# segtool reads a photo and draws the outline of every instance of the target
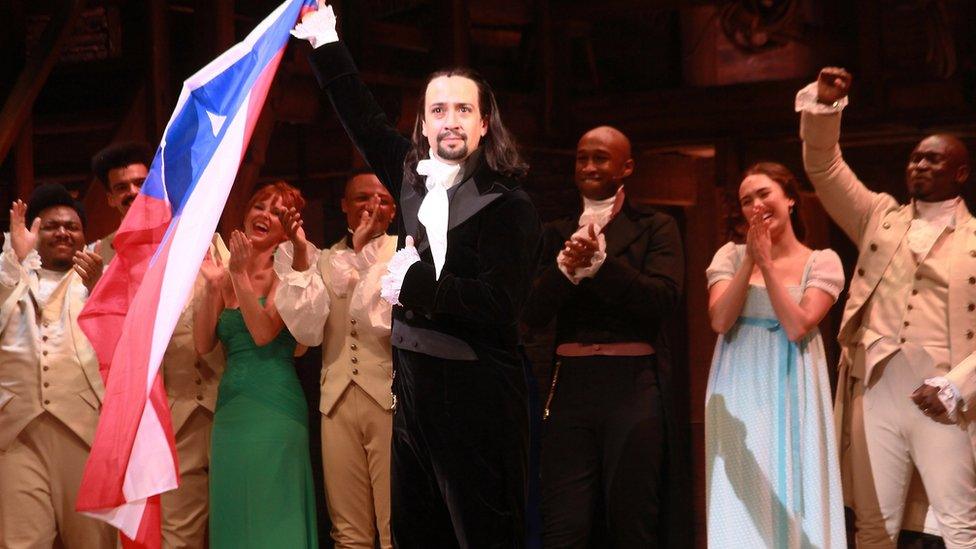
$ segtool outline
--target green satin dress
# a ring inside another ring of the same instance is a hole
[[[285,328],[271,343],[258,348],[251,336],[238,309],[225,309],[219,317],[217,334],[227,353],[227,367],[220,382],[211,440],[209,536],[211,549],[272,548],[292,549],[317,548],[317,539],[315,495],[309,451],[307,406],[295,369],[293,355],[297,342]]]

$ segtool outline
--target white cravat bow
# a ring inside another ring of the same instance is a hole
[[[434,157],[431,152],[430,158],[419,161],[417,167],[417,174],[427,177],[425,184],[427,191],[418,212],[418,219],[425,227],[434,263],[436,275],[439,279],[446,257],[449,204],[447,190],[454,185],[455,180],[461,168],[461,164],[448,164]]]

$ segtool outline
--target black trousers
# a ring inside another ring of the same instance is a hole
[[[391,476],[391,529],[394,547],[405,549],[474,548],[522,548],[525,543],[525,508],[528,461],[528,419],[526,387],[521,357],[513,357],[512,363],[497,361],[452,361],[394,348],[395,372],[393,388],[397,401],[393,424]]]
[[[558,378],[543,429],[541,464],[542,485],[543,545],[546,549],[595,547],[624,549],[658,547],[660,495],[658,484],[665,452],[663,413],[654,357],[595,357],[557,358]]]

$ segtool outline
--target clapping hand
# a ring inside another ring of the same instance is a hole
[[[578,235],[572,237],[564,243],[564,247],[562,255],[562,264],[571,275],[575,275],[576,269],[585,268],[591,264],[595,253],[599,250],[599,243],[598,236],[595,225],[589,224],[587,234],[582,236]]]
[[[361,251],[369,241],[378,236],[385,230],[389,223],[390,219],[389,210],[381,208],[381,199],[379,194],[374,194],[366,208],[362,212],[359,223],[353,232],[352,239],[354,251],[357,253]]]
[[[224,267],[220,256],[215,252],[207,252],[201,266],[201,273],[208,286],[211,290],[218,290],[222,287],[227,276],[227,271]]]
[[[772,264],[772,250],[771,239],[769,229],[769,220],[764,219],[764,215],[768,212],[768,208],[762,202],[755,205],[752,217],[749,221],[749,228],[747,233],[746,248],[749,255],[753,262],[761,268],[767,267]]]
[[[103,259],[99,254],[82,250],[75,252],[73,259],[74,269],[78,274],[89,293],[92,292],[103,272],[104,264]]]
[[[820,103],[831,105],[842,99],[848,95],[852,81],[852,75],[842,68],[832,67],[826,67],[821,70],[817,80],[817,99]]]
[[[251,257],[253,246],[250,241],[241,230],[236,230],[231,234],[230,245],[230,249],[231,255],[229,263],[229,269],[230,273],[237,275],[245,274],[247,266]]]
[[[31,251],[35,249],[37,242],[40,225],[40,218],[35,218],[32,222],[29,231],[26,226],[26,218],[27,205],[21,200],[17,200],[12,205],[10,212],[10,230],[11,246],[17,257],[18,261],[23,261]]]
[[[302,248],[307,245],[307,241],[300,212],[292,206],[288,208],[278,208],[275,212],[279,219],[284,232],[287,239],[291,241],[296,249]]]

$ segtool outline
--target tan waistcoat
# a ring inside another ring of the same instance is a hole
[[[71,271],[61,282],[42,309],[36,298],[37,280],[33,273],[21,279],[13,289],[2,292],[3,305],[0,309],[0,451],[5,450],[30,422],[44,412],[50,413],[90,446],[93,441],[104,390],[94,352],[77,323],[77,318],[86,300],[87,292],[78,275]],[[53,344],[54,338],[48,339],[46,332],[57,324],[63,324],[63,335],[59,345]]]
[[[349,301],[352,291],[344,295],[336,294],[329,283],[329,258],[333,251],[347,249],[344,239],[320,254],[317,266],[323,277],[330,300],[330,312],[325,324],[324,338],[322,343],[323,363],[321,378],[321,390],[320,411],[327,416],[350,383],[354,383],[360,387],[384,409],[390,409],[392,405],[391,385],[392,381],[392,358],[389,331],[379,335],[376,330],[370,329],[369,319],[351,315]],[[395,250],[396,238],[385,236],[386,240],[376,262],[387,263]]]

